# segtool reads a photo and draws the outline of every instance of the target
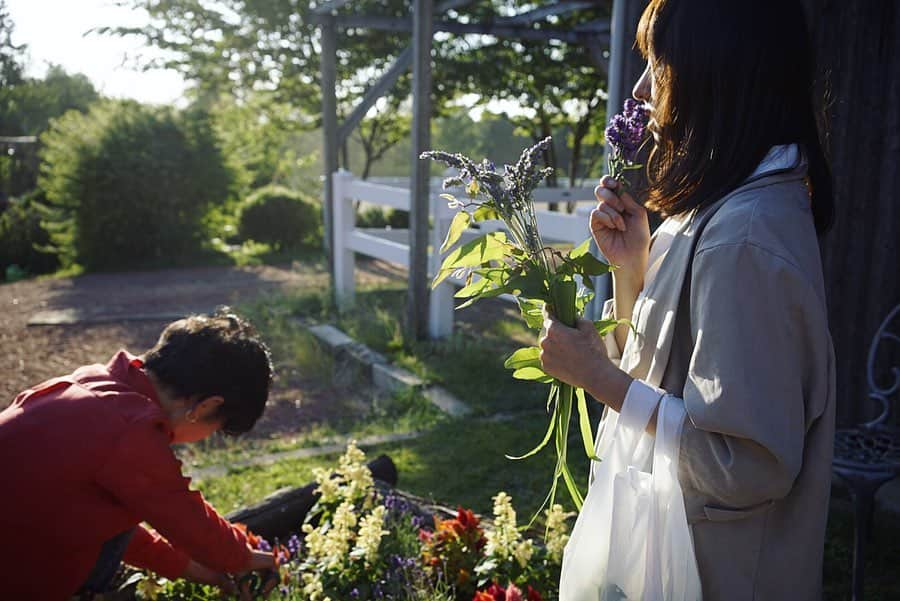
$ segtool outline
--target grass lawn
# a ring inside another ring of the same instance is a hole
[[[385,402],[381,415],[377,410],[344,424],[322,423],[292,438],[214,449],[216,460],[225,463],[251,453],[309,446],[325,439],[361,438],[372,431],[425,430],[421,438],[364,448],[371,459],[384,452],[394,460],[399,470],[399,488],[450,507],[461,505],[489,515],[492,496],[502,489],[512,496],[522,522],[540,506],[547,492],[555,459],[550,449],[525,461],[509,461],[505,454],[521,454],[541,440],[548,419],[541,411],[546,393],[543,386],[514,381],[502,366],[504,358],[517,347],[533,344],[535,335],[518,323],[517,310],[494,303],[461,315],[457,333],[447,341],[412,343],[403,341],[400,318],[405,290],[396,287],[358,291],[357,306],[366,309],[337,315],[324,293],[274,299],[245,309],[272,347],[276,363],[325,372],[322,352],[291,323],[299,316],[331,322],[358,339],[433,383],[439,383],[476,409],[475,416],[454,420],[436,415],[419,396]],[[281,487],[308,484],[314,467],[334,465],[338,455],[326,455],[308,459],[286,460],[270,466],[233,469],[225,476],[196,483],[214,505],[226,512],[256,502]],[[867,558],[867,600],[900,599],[900,518],[878,514]],[[849,599],[853,541],[852,514],[845,500],[832,502],[825,549],[824,584],[827,601]],[[571,440],[572,468],[579,482],[586,482],[587,464],[577,440]],[[557,499],[571,507],[566,491],[561,485]]]

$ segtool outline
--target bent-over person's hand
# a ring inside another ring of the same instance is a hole
[[[249,601],[260,598],[267,598],[270,592],[279,584],[280,576],[276,560],[273,553],[255,550],[252,552],[250,565],[247,571],[240,574],[235,575],[239,597],[241,601]]]
[[[189,581],[201,584],[213,585],[219,588],[223,593],[232,594],[237,593],[237,588],[229,575],[224,573],[217,572],[193,560],[190,560],[182,578]]]

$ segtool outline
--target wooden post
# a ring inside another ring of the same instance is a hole
[[[410,216],[410,253],[406,327],[408,335],[414,339],[424,339],[428,334],[429,296],[428,265],[429,201],[430,192],[429,179],[430,163],[419,159],[419,154],[430,148],[431,94],[431,67],[433,0],[415,0],[413,11],[413,111],[410,192],[411,211]]]
[[[334,228],[332,240],[333,244],[333,274],[335,301],[339,309],[344,309],[352,305],[355,295],[355,252],[348,248],[349,240],[355,226],[355,211],[352,198],[348,193],[348,187],[352,184],[353,176],[349,171],[341,169],[332,175],[332,191],[334,198],[332,208],[333,224]]]
[[[336,85],[336,31],[335,16],[325,14],[321,19],[321,55],[320,60],[323,121],[323,161],[324,179],[322,209],[325,251],[328,258],[329,273],[333,273],[334,260],[333,219],[334,196],[332,178],[338,167],[337,112],[335,89]]]
[[[607,80],[608,95],[606,113],[606,119],[621,111],[625,98],[629,97],[633,86],[643,70],[642,58],[633,48],[637,27],[646,2],[629,0],[614,0],[610,24],[610,56]],[[585,312],[587,317],[595,320],[600,319],[604,302],[612,293],[611,275],[605,275],[595,278],[595,300],[587,307]],[[596,256],[601,256],[594,241],[591,241],[591,252]],[[608,153],[608,146],[604,152]]]
[[[434,339],[446,337],[452,334],[454,321],[454,299],[455,287],[446,280],[431,292],[429,307],[429,337]],[[430,199],[432,208],[433,224],[431,235],[431,250],[429,263],[430,271],[429,280],[433,278],[438,272],[443,259],[440,249],[456,211],[449,209],[445,200],[435,196]]]

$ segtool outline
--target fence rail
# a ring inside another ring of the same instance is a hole
[[[407,211],[411,208],[411,195],[408,188],[358,180],[349,171],[339,170],[332,175],[334,193],[333,222],[335,294],[339,305],[346,306],[352,303],[355,295],[355,253],[376,258],[404,267],[410,267],[409,244],[401,240],[405,231],[377,232],[373,230],[357,228],[355,222],[355,205],[357,201]],[[587,216],[593,203],[584,202],[571,214],[539,210],[536,214],[539,228],[545,240],[558,243],[579,244],[589,235]],[[432,225],[429,235],[429,277],[437,273],[444,256],[438,251],[445,237],[455,213],[440,196],[439,182],[433,182],[429,200],[430,221]],[[449,278],[432,291],[429,308],[429,336],[436,338],[452,334],[454,316],[453,294],[456,288],[464,283],[462,279]],[[593,198],[592,188],[559,189],[555,188],[542,188],[535,191],[535,200],[541,202],[588,201]],[[503,223],[498,220],[478,223],[478,229],[469,230],[462,240],[469,240],[488,231],[503,229]]]

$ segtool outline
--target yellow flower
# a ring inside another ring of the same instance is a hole
[[[512,505],[512,498],[506,493],[502,491],[497,493],[493,498],[494,503],[493,510],[494,515],[493,528],[487,530],[485,534],[487,541],[485,551],[487,556],[494,556],[502,560],[514,557],[522,564],[521,558],[527,555],[526,564],[533,550],[529,551],[524,547],[519,548],[521,536],[516,523],[517,519],[515,510]]]

